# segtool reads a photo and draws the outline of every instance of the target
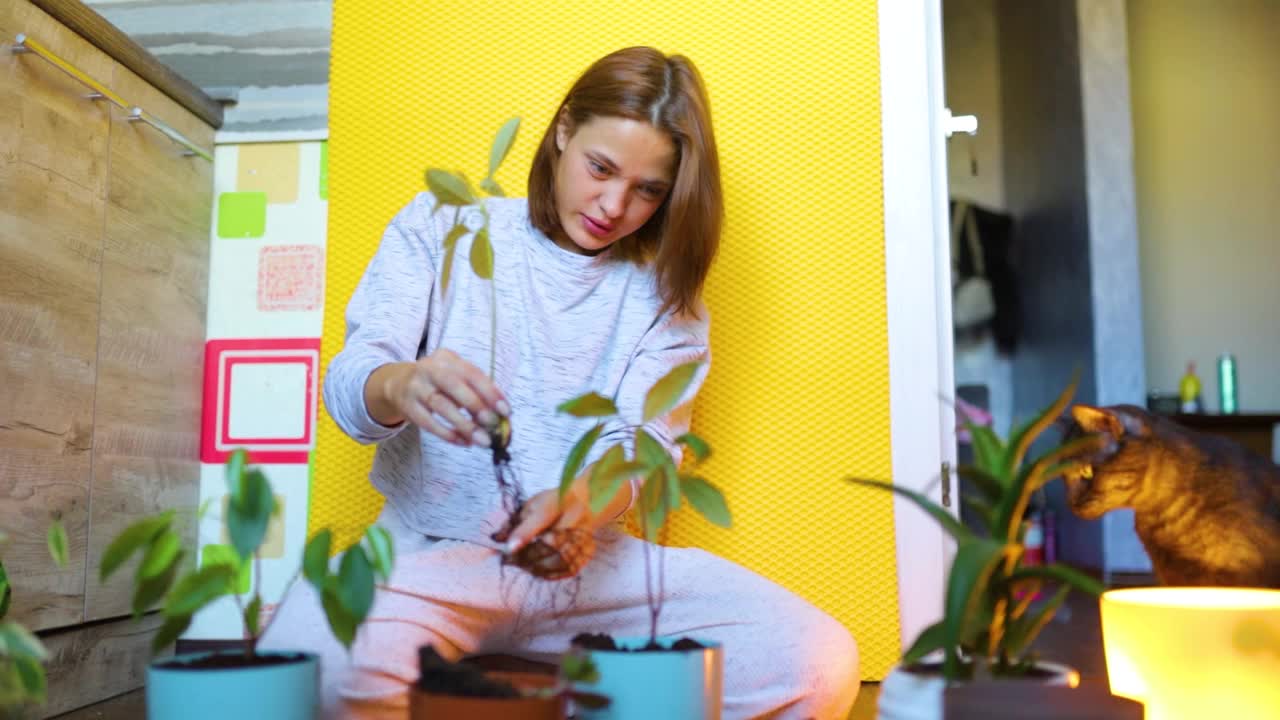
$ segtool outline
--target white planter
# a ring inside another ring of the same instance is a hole
[[[945,689],[945,682],[940,673],[920,673],[907,671],[896,665],[880,685],[877,720],[944,720],[943,693]],[[1036,664],[1036,668],[1053,674],[1049,677],[1027,679],[1026,682],[1062,687],[1076,687],[1079,683],[1079,674],[1072,668],[1055,663],[1041,662]]]

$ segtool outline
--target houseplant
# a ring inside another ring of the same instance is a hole
[[[574,639],[575,647],[587,653],[599,668],[600,679],[593,689],[612,701],[606,708],[583,708],[580,717],[619,720],[660,717],[719,718],[723,670],[722,648],[717,644],[686,638],[660,638],[659,625],[664,598],[663,545],[656,544],[670,516],[685,501],[706,519],[727,529],[732,518],[722,493],[715,486],[692,472],[710,456],[711,448],[705,440],[689,432],[674,440],[693,457],[684,471],[645,425],[669,412],[683,400],[702,364],[696,361],[675,367],[647,391],[639,424],[622,416],[614,399],[590,392],[563,403],[557,410],[577,417],[597,420],[571,448],[561,475],[560,492],[562,498],[579,476],[584,462],[609,422],[621,424],[633,434],[630,448],[622,441],[605,448],[598,461],[589,469],[588,494],[593,511],[604,508],[627,480],[645,479],[632,511],[644,538],[646,594],[650,618],[648,637],[614,638],[604,635],[583,635]]]
[[[318,660],[313,654],[257,651],[257,643],[269,623],[261,623],[261,577],[259,552],[276,506],[270,483],[260,470],[248,467],[246,451],[236,450],[227,461],[228,500],[224,522],[234,553],[206,556],[202,567],[187,570],[180,536],[171,528],[175,513],[167,511],[134,523],[113,540],[102,557],[101,577],[104,581],[136,553],[142,556],[135,573],[132,606],[135,619],[161,599],[164,621],[152,643],[155,652],[173,642],[189,625],[195,612],[224,596],[233,596],[240,608],[244,629],[242,648],[233,651],[199,653],[152,661],[148,669],[147,688],[148,717],[155,720],[237,717],[310,720],[318,711]],[[375,526],[368,528],[362,540],[345,549],[335,574],[329,567],[330,532],[322,529],[307,544],[299,573],[317,588],[331,630],[348,649],[373,602],[375,575],[387,580],[394,562],[392,540],[388,532]],[[240,596],[249,592],[250,574],[258,581],[246,606]],[[250,573],[250,564],[257,562],[259,571]]]
[[[1100,449],[1105,439],[1089,435],[1051,446],[1033,461],[1026,460],[1032,445],[1069,405],[1077,384],[1073,381],[1043,412],[1002,440],[991,428],[967,423],[976,456],[972,465],[959,468],[959,473],[977,488],[977,497],[962,497],[978,519],[979,531],[972,530],[923,495],[880,480],[850,479],[858,485],[889,490],[909,499],[938,522],[957,544],[946,587],[943,619],[923,630],[881,686],[879,717],[883,719],[937,720],[943,717],[944,689],[949,685],[993,678],[1027,678],[1040,682],[1072,686],[1079,681],[1075,672],[1063,666],[1040,662],[1030,648],[1034,639],[1060,609],[1073,588],[1097,596],[1104,590],[1100,582],[1065,565],[1030,565],[1023,563],[1024,518],[1032,493],[1069,470],[1077,457]],[[1048,584],[1058,588],[1042,605],[1035,605],[1035,598]]]
[[[48,653],[38,638],[20,622],[4,619],[10,607],[12,590],[4,564],[0,561],[0,622],[0,663],[0,715],[7,717],[19,717],[29,708],[43,704],[46,700],[47,686],[44,664],[48,659]],[[60,520],[56,518],[47,532],[47,541],[50,557],[58,567],[65,568],[68,562],[68,540],[66,532]],[[0,546],[6,542],[5,534],[0,532]]]

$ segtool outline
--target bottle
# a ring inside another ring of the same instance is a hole
[[[1201,383],[1195,372],[1196,367],[1194,361],[1188,363],[1186,371],[1179,385],[1180,411],[1185,414],[1198,413],[1203,412],[1203,406],[1201,392]]]
[[[1232,415],[1238,413],[1238,397],[1236,359],[1229,353],[1223,353],[1218,360],[1218,379],[1220,399],[1220,413],[1227,415]]]

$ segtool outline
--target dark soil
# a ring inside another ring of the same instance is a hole
[[[420,674],[417,687],[424,692],[455,697],[500,698],[518,698],[522,695],[509,683],[498,681],[486,676],[483,671],[473,666],[449,662],[439,655],[431,645],[419,647]]]
[[[656,643],[651,643],[639,648],[619,648],[611,635],[601,633],[597,634],[583,633],[574,637],[570,643],[574,646],[586,650],[616,651],[625,652],[676,652],[706,649],[705,645],[689,638],[680,638],[668,648]]]
[[[306,661],[308,657],[301,653],[286,653],[256,654],[249,656],[239,652],[223,652],[203,656],[190,660],[175,659],[157,664],[158,668],[190,671],[262,667],[297,663]]]
[[[1011,676],[1001,676],[994,679],[1005,681],[1016,681],[1022,679],[1040,681],[1058,677],[1058,673],[1038,666],[1032,666],[1025,671]],[[930,663],[917,663],[906,668],[907,672],[918,675],[929,676],[941,676],[943,665],[940,661]]]

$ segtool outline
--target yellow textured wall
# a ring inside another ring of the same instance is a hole
[[[705,294],[712,313],[713,370],[696,408],[695,427],[717,449],[706,475],[726,489],[736,526],[725,532],[688,516],[677,519],[670,541],[706,547],[778,581],[834,614],[852,629],[862,648],[864,678],[881,678],[899,651],[892,509],[888,495],[851,490],[839,479],[848,474],[887,477],[890,469],[877,17],[875,0],[691,3],[670,0],[634,3],[570,0],[554,4],[516,0],[495,6],[462,0],[335,2],[330,121],[330,212],[323,364],[340,348],[346,303],[388,220],[422,187],[422,172],[429,165],[458,168],[481,177],[491,135],[509,115],[524,116],[523,131],[498,180],[508,190],[522,189],[536,141],[572,80],[594,59],[623,46],[645,44],[692,57],[708,84],[722,158],[728,213],[722,252]],[[320,418],[310,527],[333,526],[349,539],[374,517],[381,501],[364,480],[372,452],[346,439],[327,416]]]

